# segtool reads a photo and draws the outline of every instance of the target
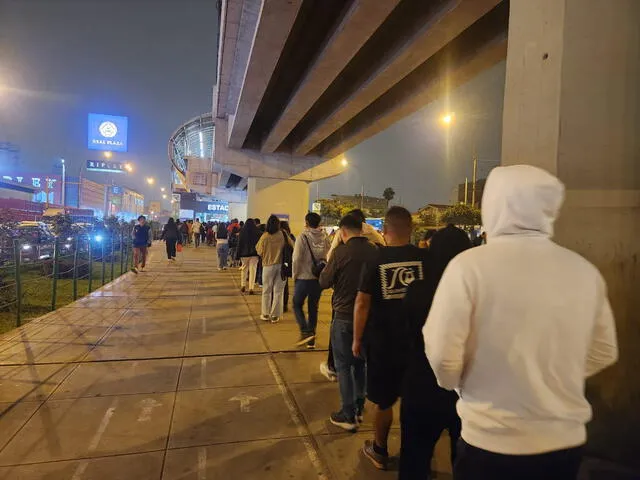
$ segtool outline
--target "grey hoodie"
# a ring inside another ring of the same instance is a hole
[[[309,246],[315,257],[316,261],[326,261],[330,247],[330,241],[324,230],[320,228],[316,229],[306,228],[296,240],[293,256],[293,276],[294,280],[312,280],[317,279],[312,272],[313,262]]]

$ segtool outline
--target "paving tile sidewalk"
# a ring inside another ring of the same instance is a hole
[[[0,479],[58,480],[167,479],[394,479],[398,472],[378,472],[362,460],[357,450],[372,428],[369,417],[358,435],[345,434],[327,422],[328,413],[340,403],[336,384],[327,383],[317,368],[326,355],[330,312],[329,296],[322,298],[317,352],[296,349],[297,327],[291,312],[277,326],[258,322],[260,297],[240,295],[237,271],[217,272],[214,248],[186,249],[175,265],[165,262],[162,245],[153,246],[148,270],[138,275],[128,274],[73,304],[35,320],[0,337]],[[446,441],[437,454],[438,466],[446,470]],[[397,425],[392,433],[393,449],[399,447]]]

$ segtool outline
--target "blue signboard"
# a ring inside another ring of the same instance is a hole
[[[88,149],[120,152],[127,152],[128,118],[121,116],[116,116],[90,113],[88,117]]]

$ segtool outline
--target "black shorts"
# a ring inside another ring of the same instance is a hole
[[[367,397],[369,401],[377,405],[380,409],[385,410],[392,407],[396,403],[400,397],[404,372],[400,355],[395,352],[393,348],[382,348],[379,346],[365,346],[367,392]]]

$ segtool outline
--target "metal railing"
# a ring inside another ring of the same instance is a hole
[[[93,237],[86,235],[55,239],[54,241],[34,244],[24,240],[5,241],[0,251],[0,334],[18,326],[31,319],[68,304],[88,294],[130,270],[133,260],[131,240],[128,235],[116,233],[112,235]]]

